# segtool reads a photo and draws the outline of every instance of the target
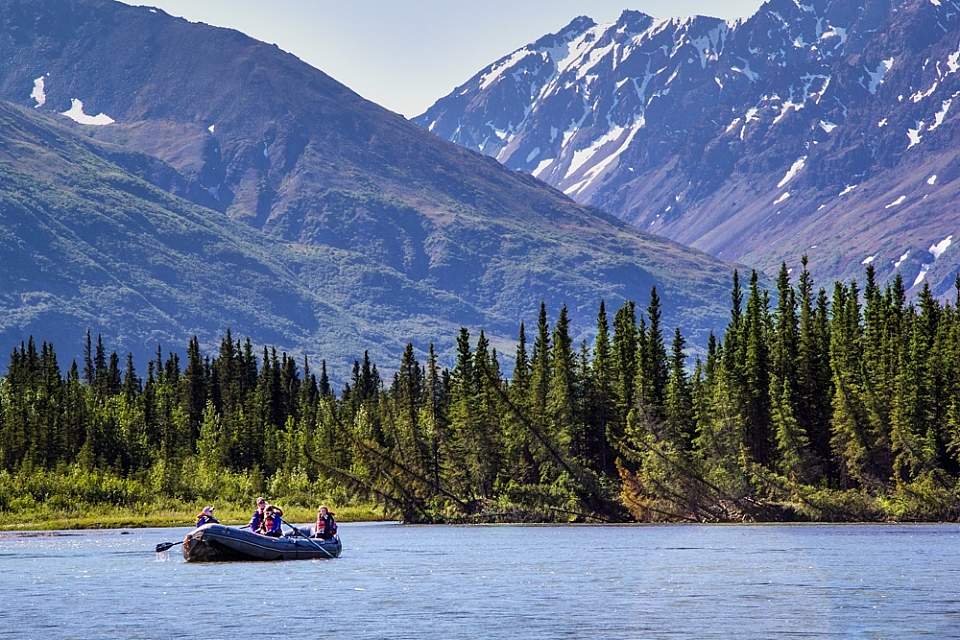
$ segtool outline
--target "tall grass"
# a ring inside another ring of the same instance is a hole
[[[255,469],[248,473],[208,469],[191,457],[175,469],[159,464],[146,471],[126,476],[111,471],[84,468],[79,465],[64,465],[54,470],[24,469],[15,472],[0,470],[0,530],[19,530],[77,528],[103,528],[149,526],[191,526],[199,509],[208,504],[214,505],[219,519],[224,523],[239,524],[249,519],[254,499],[261,495],[283,507],[287,521],[308,522],[314,520],[317,507],[322,503],[329,504],[341,520],[382,520],[387,516],[374,505],[349,504],[343,492],[320,481],[311,481],[303,470],[279,471],[270,477],[264,477]]]

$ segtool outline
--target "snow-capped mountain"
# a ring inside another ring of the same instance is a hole
[[[628,10],[613,24],[600,24],[581,16],[562,30],[500,58],[437,103],[415,121],[439,136],[494,157],[511,168],[531,173],[581,202],[597,205],[643,228],[724,257],[775,269],[782,259],[795,266],[804,252],[810,255],[816,276],[848,278],[872,263],[882,278],[901,272],[908,287],[929,283],[939,295],[952,290],[960,255],[953,240],[960,240],[960,164],[955,150],[959,132],[955,116],[960,105],[960,1],[947,0],[769,0],[750,19],[728,22],[713,18],[659,19]]]
[[[599,299],[614,309],[629,298],[643,304],[655,284],[665,301],[664,324],[682,324],[695,345],[723,326],[731,264],[640,231],[596,209],[580,205],[542,183],[436,137],[359,95],[289,53],[231,30],[188,22],[155,9],[105,0],[0,0],[0,299],[0,345],[13,345],[29,334],[79,345],[85,326],[117,338],[121,349],[150,354],[158,343],[183,345],[192,334],[215,348],[224,329],[289,350],[320,355],[343,373],[364,349],[386,366],[398,360],[408,340],[423,350],[431,340],[449,362],[459,327],[482,328],[497,348],[510,351],[520,320],[535,318],[541,299],[556,313],[566,303],[576,337],[592,333]]]

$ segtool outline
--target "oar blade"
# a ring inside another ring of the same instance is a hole
[[[179,543],[173,542],[164,542],[156,545],[155,549],[157,553],[166,551]]]

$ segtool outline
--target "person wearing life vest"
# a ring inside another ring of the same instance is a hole
[[[282,537],[282,532],[281,528],[282,524],[282,510],[278,507],[271,505],[266,507],[262,528],[262,534],[271,537]]]
[[[258,497],[256,501],[256,506],[248,526],[253,532],[257,533],[261,531],[263,524],[267,503],[263,497]]]
[[[212,506],[207,506],[198,514],[197,519],[196,528],[212,523],[220,523],[213,515],[214,509]]]
[[[321,506],[318,511],[317,519],[314,533],[314,537],[326,540],[334,538],[337,533],[337,524],[335,520],[334,515],[326,506]]]

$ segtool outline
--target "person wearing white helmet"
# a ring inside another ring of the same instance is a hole
[[[198,514],[196,526],[198,528],[206,524],[215,523],[220,523],[214,516],[214,506],[205,506],[202,511]]]

